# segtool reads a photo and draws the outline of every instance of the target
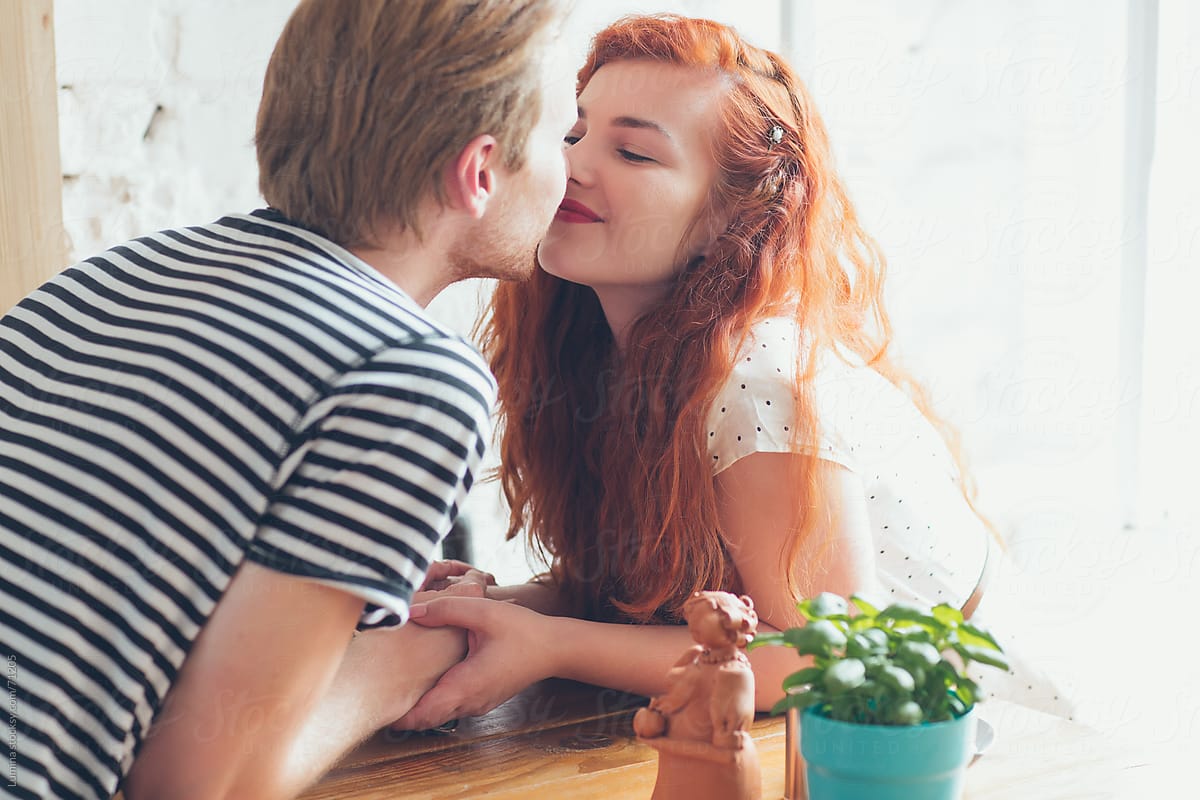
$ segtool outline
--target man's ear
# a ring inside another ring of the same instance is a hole
[[[477,219],[483,216],[487,204],[495,189],[495,163],[498,156],[498,143],[493,135],[483,134],[471,139],[447,168],[444,178],[447,202],[450,207],[467,212],[471,216]]]

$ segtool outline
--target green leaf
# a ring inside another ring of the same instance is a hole
[[[946,659],[942,659],[934,669],[934,673],[941,678],[943,685],[948,686],[954,685],[960,680],[960,676],[955,665]]]
[[[825,672],[822,684],[831,695],[843,694],[863,684],[866,679],[866,672],[864,664],[859,659],[846,659],[833,663]]]
[[[791,708],[795,708],[802,710],[810,706],[825,702],[822,693],[814,691],[787,694],[772,707],[770,714],[775,715],[784,713]]]
[[[953,627],[960,625],[965,621],[962,613],[959,609],[947,604],[939,604],[932,609],[932,615],[940,622],[948,627]]]
[[[803,655],[827,655],[835,648],[843,648],[846,643],[846,637],[834,623],[826,620],[815,620],[800,628],[791,628],[784,632],[785,642]]]
[[[896,691],[911,693],[915,687],[915,682],[911,674],[902,668],[888,665],[877,671],[873,676],[878,682]]]
[[[1009,670],[1009,663],[1001,652],[987,648],[974,645],[957,643],[953,645],[954,650],[965,660],[978,662],[1005,670]]]
[[[846,617],[848,613],[847,601],[841,596],[827,592],[822,592],[815,597],[801,602],[800,611],[810,620],[818,619],[841,618]]]
[[[860,659],[870,673],[880,668],[889,663],[889,657],[885,654],[873,654]]]
[[[747,644],[746,651],[751,651],[763,646],[774,645],[786,645],[785,636],[783,632],[769,632],[757,635]]]
[[[846,646],[846,655],[860,658],[869,656],[886,654],[888,649],[888,639],[886,633],[878,629],[870,629],[870,630],[853,634],[849,639]]]
[[[911,641],[926,642],[932,644],[934,640],[934,635],[927,629],[920,625],[902,625],[892,628],[892,634],[898,638]]]
[[[906,603],[893,603],[877,615],[881,619],[889,619],[899,621],[909,621],[931,626],[939,626],[938,621],[920,608],[914,605]]]
[[[879,611],[875,606],[859,595],[851,595],[850,602],[864,615],[874,617],[878,615]]]
[[[860,632],[876,626],[876,622],[874,616],[859,615],[854,617],[850,618],[848,625],[848,631],[853,632]]]
[[[959,627],[959,639],[962,643],[985,647],[1002,652],[1002,648],[989,632],[972,625],[965,623]]]
[[[941,659],[939,651],[931,643],[919,641],[904,641],[897,648],[895,657],[898,663],[928,668],[936,666]]]
[[[873,652],[882,653],[887,652],[890,643],[890,639],[887,632],[880,628],[870,628],[861,632],[861,635],[869,639],[873,646]]]
[[[916,686],[920,689],[926,686],[927,673],[923,667],[915,665],[904,665],[905,670],[910,673]]]
[[[824,670],[818,667],[809,667],[793,673],[787,676],[782,683],[782,690],[787,691],[817,682],[824,675]]]
[[[922,722],[925,716],[921,708],[916,702],[910,700],[901,703],[891,710],[887,716],[890,723],[898,725],[916,725]]]

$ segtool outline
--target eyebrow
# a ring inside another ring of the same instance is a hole
[[[629,116],[621,116],[613,119],[612,124],[617,127],[652,130],[657,132],[669,139],[673,138],[669,132],[661,125],[651,120]],[[580,119],[586,119],[586,113],[585,109],[581,107],[577,107],[577,112]]]

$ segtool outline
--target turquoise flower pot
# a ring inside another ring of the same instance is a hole
[[[810,708],[801,715],[800,748],[805,761],[809,800],[958,800],[962,794],[966,767],[975,753],[976,717],[973,709],[963,716],[949,721],[908,726],[863,725],[832,720],[819,715]]]

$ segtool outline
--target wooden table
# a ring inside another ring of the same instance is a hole
[[[645,699],[557,679],[538,684],[482,718],[464,720],[452,734],[379,734],[350,754],[302,798],[369,800],[454,800],[485,797],[496,800],[650,798],[656,775],[656,751],[634,740],[630,717]],[[1136,791],[1150,772],[1145,754],[1131,752],[1095,730],[1013,704],[994,702],[981,707],[982,716],[996,729],[996,741],[968,771],[967,800],[1053,800],[1145,797],[1145,791]],[[762,764],[765,800],[783,798],[785,737],[784,718],[759,716],[752,729]]]

